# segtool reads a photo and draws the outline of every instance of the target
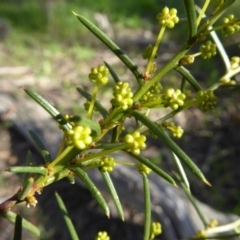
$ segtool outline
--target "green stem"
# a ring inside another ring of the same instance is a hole
[[[143,181],[144,199],[144,210],[145,214],[144,219],[144,234],[143,239],[145,240],[149,240],[150,235],[151,219],[151,205],[150,190],[147,176],[144,172],[142,175],[143,177]]]
[[[35,187],[32,187],[28,194],[30,195],[35,193],[36,191],[41,189],[47,185],[48,185],[66,176],[67,176],[68,173],[66,169],[64,171],[64,169],[81,151],[73,146],[69,146],[52,162],[47,166],[50,175],[44,176],[39,177],[35,182],[33,185]],[[58,175],[56,174],[59,173]]]
[[[174,69],[178,72],[185,78],[183,79],[186,79],[196,91],[201,91],[202,89],[202,88],[199,84],[198,82],[186,68],[182,66],[178,66]]]
[[[97,159],[112,153],[117,151],[125,149],[128,145],[127,143],[125,144],[123,144],[114,148],[109,149],[101,151],[101,152],[94,154],[94,156],[90,156],[83,159],[80,159],[75,161],[75,165],[80,166],[84,163],[90,160],[92,160]]]
[[[192,56],[196,57],[201,55],[203,53],[200,52],[196,52],[198,53],[192,54]]]
[[[161,118],[154,122],[157,124],[161,124],[168,120],[169,119],[173,117],[180,112],[181,112],[186,109],[190,107],[195,105],[196,101],[195,100],[191,100],[191,101],[185,103],[183,107],[178,108],[178,109],[173,111]],[[149,129],[144,125],[141,125],[138,130],[141,134],[142,133],[147,130]]]
[[[49,169],[57,165],[62,166],[62,169],[72,160],[82,151],[73,146],[69,146],[52,162],[48,165],[48,169]],[[52,174],[53,174],[57,173],[53,170]]]
[[[185,193],[195,209],[201,220],[205,227],[209,226],[208,225],[208,223],[205,217],[199,208],[197,204],[195,199],[194,198],[191,194],[188,187],[186,185],[181,179],[179,175],[177,174],[175,174],[180,182],[181,186],[183,189]]]
[[[118,160],[115,160],[115,163],[128,166],[136,166],[136,164],[131,162],[127,162]]]
[[[99,84],[97,83],[95,83],[93,92],[91,101],[88,111],[87,117],[91,119],[92,119],[93,112],[94,106],[95,103],[98,90],[98,88]]]
[[[162,106],[161,104],[161,100],[157,99],[157,100],[147,102],[142,104],[141,107],[142,107],[145,108],[143,107],[154,108],[164,108],[163,104]]]
[[[196,37],[197,39],[205,33],[205,31],[208,31],[208,28],[214,24],[222,15],[236,0],[227,0],[229,1],[224,1],[224,3],[215,11],[213,15],[211,15],[207,22],[200,27],[199,29]]]
[[[186,81],[185,77],[182,77],[181,85],[180,88],[181,92],[184,92],[185,91],[185,87]]]
[[[66,132],[64,131],[63,137],[62,137],[60,145],[58,150],[57,155],[58,156],[63,152],[65,144]]]
[[[166,28],[165,26],[162,26],[159,33],[157,37],[157,39],[152,52],[148,62],[146,70],[146,74],[149,75],[151,67],[153,63],[154,58],[158,49],[164,33]]]
[[[180,147],[170,138],[165,133],[162,128],[158,126],[144,115],[141,113],[137,111],[132,111],[132,115],[140,121],[153,132],[157,135],[157,136],[163,143],[167,145],[167,147],[175,153],[186,165],[189,169],[191,171],[202,181],[208,185],[211,186],[209,182],[207,181],[205,177],[201,171],[198,167]]]
[[[107,128],[113,128],[116,124],[114,123],[117,123],[126,113],[126,111],[121,110],[123,109],[116,108],[106,117],[108,118],[105,118],[101,124],[102,128],[102,129]]]
[[[203,8],[202,8],[200,13],[197,19],[197,23],[196,23],[198,27],[200,23],[200,22],[204,15],[210,2],[210,0],[205,0],[205,2]]]
[[[166,65],[153,76],[151,80],[140,86],[133,96],[133,99],[135,102],[139,100],[149,89],[150,88],[156,83],[168,72],[176,66],[181,58],[188,52],[191,46],[186,43],[184,46]]]
[[[222,30],[224,26],[222,25],[218,26],[212,27],[211,26],[208,28],[209,29],[205,31],[202,35],[202,36],[206,36],[212,32],[215,31]]]
[[[147,159],[140,155],[133,155],[132,153],[128,152],[127,153],[136,159],[140,162],[148,167],[158,175],[174,186],[176,187],[177,186],[173,178],[170,176],[165,172],[159,168],[153,163]]]
[[[229,79],[234,76],[240,72],[240,66],[236,68],[236,69],[228,71],[225,75],[220,78],[222,79]]]

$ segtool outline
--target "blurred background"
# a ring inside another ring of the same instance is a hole
[[[140,0],[136,1],[122,0],[101,0],[95,1],[81,0],[0,0],[0,92],[17,96],[23,94],[19,87],[29,87],[37,91],[50,101],[61,111],[69,113],[81,111],[83,100],[76,91],[76,87],[81,86],[87,89],[91,89],[88,77],[89,69],[106,61],[112,65],[123,81],[132,81],[132,76],[114,55],[83,26],[72,13],[73,11],[86,17],[93,22],[114,40],[140,67],[143,71],[146,64],[141,57],[142,51],[149,43],[153,43],[159,30],[159,26],[156,20],[156,15],[165,6],[178,8],[181,21],[173,30],[167,31],[159,50],[158,66],[160,67],[169,60],[185,40],[187,35],[187,25],[182,1],[174,0]],[[218,104],[215,111],[204,113],[197,109],[190,109],[173,119],[184,128],[185,132],[183,138],[177,141],[180,145],[197,163],[213,186],[212,189],[204,186],[193,178],[192,191],[197,198],[220,210],[234,213],[240,215],[240,117],[240,88],[236,87],[231,89],[217,89]],[[207,87],[218,81],[224,73],[224,66],[219,56],[214,59],[203,61],[199,58],[194,65],[189,67],[192,73],[200,82],[202,86]],[[229,56],[240,56],[240,34],[223,39],[220,32],[219,36],[225,46]],[[173,162],[169,161],[166,153],[159,151],[159,143],[152,142],[156,161],[170,173],[174,167]],[[163,77],[163,85],[179,87],[180,77],[174,71]],[[5,147],[6,154],[1,157],[8,164],[14,164],[18,158],[16,153],[14,160],[10,152],[12,147]],[[236,1],[235,5],[227,12],[240,16],[240,1]],[[102,91],[106,106],[111,96],[111,92],[106,86]],[[5,188],[10,186],[3,175],[1,176],[0,187]],[[6,133],[9,126],[5,121],[0,123],[2,133]],[[19,152],[27,151],[26,146],[19,147]],[[194,1],[201,6],[204,1]],[[191,51],[197,53],[197,47]],[[239,84],[239,75],[235,79]]]

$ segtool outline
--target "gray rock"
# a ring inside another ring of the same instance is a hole
[[[151,174],[149,178],[151,192],[152,206],[152,217],[154,221],[158,221],[162,223],[163,233],[160,239],[170,240],[185,239],[191,237],[198,231],[204,228],[203,224],[200,219],[194,208],[182,190],[172,186],[155,174]],[[11,120],[17,129],[22,134],[32,143],[28,133],[30,129],[37,133],[37,134],[49,148],[50,153],[54,156],[56,152],[56,148],[61,137],[61,133],[58,129],[57,125],[42,108],[37,105],[34,101],[21,97],[17,99],[7,94],[0,93],[0,116],[5,119]],[[141,175],[133,173],[135,170],[119,165],[111,175],[116,188],[122,201],[126,203],[138,212],[141,222],[143,214],[143,205],[144,207],[142,184]],[[232,222],[238,218],[238,216],[222,213],[207,205],[196,200],[200,208],[207,220],[217,219],[220,225]],[[108,192],[99,172],[93,170],[88,173],[92,179],[103,193]],[[117,214],[112,210],[113,217],[117,217]],[[118,157],[124,157],[122,154]],[[79,182],[79,186],[82,184]]]

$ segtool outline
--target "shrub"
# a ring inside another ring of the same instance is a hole
[[[40,231],[11,210],[17,203],[25,202],[27,207],[36,206],[38,202],[36,195],[49,185],[63,178],[68,178],[73,184],[75,178],[79,178],[91,193],[106,215],[110,216],[109,208],[104,198],[87,174],[88,170],[95,168],[99,170],[111,194],[120,218],[124,219],[123,210],[110,174],[118,164],[127,164],[131,167],[135,167],[142,176],[144,192],[145,209],[144,230],[143,240],[153,239],[161,233],[161,223],[151,222],[151,201],[147,175],[153,172],[171,184],[177,186],[176,181],[180,183],[188,194],[189,188],[188,179],[182,164],[186,167],[201,181],[210,186],[210,184],[199,168],[185,152],[176,144],[172,138],[181,138],[183,134],[183,129],[170,120],[174,116],[188,108],[195,106],[204,111],[212,110],[218,104],[214,92],[221,87],[235,87],[237,83],[232,79],[240,70],[239,57],[235,56],[230,61],[215,32],[220,31],[226,37],[240,30],[240,20],[232,15],[226,17],[216,26],[217,21],[235,0],[213,1],[212,8],[208,6],[211,1],[206,1],[202,9],[195,7],[193,0],[184,0],[188,25],[188,37],[181,49],[162,67],[158,68],[154,60],[165,31],[171,31],[180,20],[175,8],[164,7],[157,16],[157,20],[160,25],[160,29],[154,46],[148,46],[143,52],[143,57],[146,61],[146,68],[143,74],[139,68],[120,48],[89,20],[82,16],[74,13],[78,20],[118,57],[132,73],[136,81],[137,87],[129,82],[123,82],[109,63],[93,67],[89,72],[89,79],[94,86],[91,94],[80,87],[76,89],[86,100],[86,115],[79,113],[72,115],[66,115],[62,114],[46,100],[35,92],[29,89],[25,89],[26,93],[49,113],[58,124],[63,136],[57,156],[53,159],[47,150],[34,132],[30,132],[31,136],[40,149],[46,164],[42,166],[17,166],[9,167],[6,171],[29,174],[22,188],[10,198],[0,205],[0,216],[6,218],[15,223],[15,239],[20,239],[22,225],[40,237]],[[204,89],[185,66],[192,64],[197,56],[201,56],[203,60],[214,57],[219,50],[226,67],[226,73],[212,85]],[[178,173],[170,175],[160,168],[152,161],[143,156],[142,151],[147,148],[146,136],[158,139],[164,143],[173,154],[178,171]],[[115,82],[112,92],[111,109],[106,109],[98,99],[99,89],[108,83],[109,73]],[[160,84],[161,78],[171,70],[179,72],[182,77],[181,84],[177,89],[173,87],[168,88]],[[195,235],[192,239],[204,238],[219,231],[215,223],[208,223],[203,216],[199,213],[206,228]],[[77,234],[67,215],[67,211],[60,196],[55,194],[59,205],[65,213],[65,218],[72,239],[78,239]],[[112,154],[119,151],[124,151],[136,160],[128,164],[115,159]],[[150,120],[149,111],[157,108],[160,111],[167,108],[171,111],[156,121]],[[129,131],[125,123],[128,118],[133,118],[136,123],[133,131]],[[198,42],[202,43],[198,52],[193,54],[188,51]],[[107,232],[99,232],[95,239],[109,239]],[[101,115],[102,119],[98,122],[93,121],[95,113]],[[209,16],[205,17],[207,8],[210,12]],[[237,228],[233,223],[229,228],[233,229]]]

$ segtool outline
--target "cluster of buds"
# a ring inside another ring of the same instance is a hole
[[[170,106],[173,110],[177,110],[179,107],[184,105],[184,101],[186,97],[184,93],[183,93],[178,89],[174,90],[173,88],[170,88],[166,90],[165,94],[164,94],[162,99],[163,101],[164,107],[168,107]]]
[[[216,55],[217,54],[216,45],[217,44],[212,43],[211,41],[207,41],[206,44],[203,44],[201,45],[199,50],[200,50],[202,58],[204,59],[208,59]]]
[[[85,126],[78,125],[74,125],[72,129],[71,130],[67,130],[66,133],[67,139],[66,143],[69,147],[69,145],[73,145],[77,148],[82,150],[87,148],[92,142],[93,141],[91,135],[91,130],[89,127]]]
[[[28,208],[30,208],[31,204],[34,208],[36,206],[38,202],[36,198],[32,195],[28,195],[26,198],[26,203]]]
[[[196,99],[195,97],[197,104],[197,105],[201,110],[205,111],[211,109],[213,109],[216,104],[216,98],[213,92],[214,91],[208,90],[204,91],[199,91],[196,95]]]
[[[129,85],[127,82],[118,82],[114,88],[113,91],[113,95],[114,97],[111,101],[111,102],[114,107],[119,107],[123,109],[123,110],[127,110],[129,108],[133,105],[133,98],[132,100],[133,94]]]
[[[151,236],[150,240],[153,240],[155,237],[156,236],[160,235],[162,232],[162,228],[160,223],[158,222],[153,222],[151,225]]]
[[[206,239],[206,235],[205,230],[201,230],[197,232],[193,237],[199,238]]]
[[[184,131],[180,126],[176,126],[173,122],[166,122],[162,124],[162,126],[168,129],[171,133],[173,137],[177,138],[181,138],[184,132]]]
[[[162,85],[158,82],[156,83],[141,97],[140,102],[148,102],[150,101],[159,99],[160,101],[161,96],[160,98],[160,93],[162,89]]]
[[[96,235],[95,240],[110,240],[110,238],[107,233],[108,232],[103,231],[102,232],[98,232],[97,237]]]
[[[108,81],[108,77],[107,77],[109,72],[108,68],[102,65],[97,66],[99,67],[95,67],[91,69],[91,73],[89,75],[89,79],[94,83],[96,83],[100,85],[105,85]]]
[[[144,174],[149,174],[152,170],[145,165],[141,163],[140,162],[137,166],[139,173],[141,174],[146,173]]]
[[[214,228],[218,226],[218,220],[216,219],[211,219],[208,225],[209,228]]]
[[[153,49],[153,48],[152,44],[150,44],[144,49],[143,53],[142,57],[143,55],[143,59],[149,59],[151,56]],[[155,60],[158,56],[157,53],[154,57]]]
[[[239,67],[240,65],[240,57],[236,56],[235,56],[231,58],[231,69],[233,70]]]
[[[168,7],[164,7],[162,11],[162,12],[157,15],[157,19],[161,25],[165,27],[172,28],[179,22],[179,18],[177,16],[177,10],[175,8],[169,9]]]
[[[88,111],[90,106],[90,102],[88,101],[87,100],[84,104],[84,107],[86,111]],[[94,106],[93,111],[97,112],[98,111],[96,107],[95,108]]]
[[[113,157],[102,157],[100,160],[99,164],[99,168],[100,168],[102,172],[112,172],[115,165],[116,165],[115,161]]]
[[[222,32],[225,37],[231,35],[240,30],[240,20],[236,18],[235,18],[233,14],[230,14],[228,17],[224,18],[223,17],[222,23],[223,25]]]
[[[188,65],[193,63],[195,59],[195,56],[193,55],[185,55],[180,59],[179,64],[180,65]]]
[[[127,151],[130,152],[135,155],[139,155],[141,150],[146,148],[146,143],[145,145],[146,137],[143,135],[139,135],[141,134],[137,131],[132,132],[134,133],[128,134],[124,137],[124,142],[128,143]]]

